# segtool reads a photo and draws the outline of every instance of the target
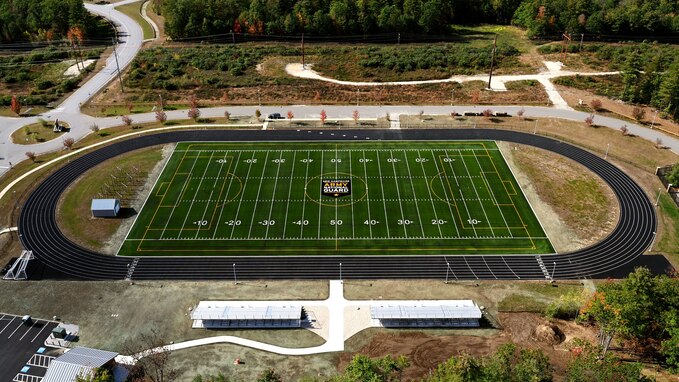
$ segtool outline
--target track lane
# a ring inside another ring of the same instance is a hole
[[[339,278],[339,263],[342,263],[342,277],[356,279],[393,278],[444,278],[449,264],[448,279],[546,279],[534,255],[501,256],[495,255],[451,255],[447,256],[311,257],[175,257],[165,258],[141,257],[134,269],[132,279],[232,279],[235,263],[238,279],[320,279]],[[180,141],[296,141],[313,140],[356,141],[356,139],[304,131],[229,131],[202,130],[198,131],[180,131],[150,135],[116,143],[94,151],[72,161],[51,175],[34,189],[22,209],[18,225],[22,244],[47,266],[72,276],[85,279],[124,279],[135,258],[106,256],[80,247],[63,236],[56,222],[56,206],[61,193],[82,173],[99,163],[135,149]],[[655,210],[643,190],[621,170],[596,155],[566,143],[549,138],[511,131],[478,129],[450,130],[341,130],[345,135],[364,140],[498,140],[529,145],[556,152],[580,163],[598,175],[611,186],[620,204],[620,220],[608,237],[592,246],[570,253],[540,256],[550,274],[556,261],[555,279],[564,279],[601,277],[641,256],[651,243],[656,229]]]

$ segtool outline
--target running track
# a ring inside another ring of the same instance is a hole
[[[305,131],[221,131],[217,130],[181,131],[155,134],[116,143],[92,152],[72,161],[51,175],[34,189],[22,209],[18,226],[24,248],[32,250],[35,256],[48,267],[76,278],[91,279],[179,279],[233,279],[235,268],[238,279],[336,279],[340,278],[349,279],[411,278],[447,278],[451,280],[488,279],[544,279],[551,275],[556,279],[603,278],[634,261],[652,244],[656,229],[656,219],[654,207],[642,189],[621,170],[598,156],[568,144],[545,137],[509,131],[478,129],[434,130],[343,130]],[[609,184],[620,202],[620,221],[609,237],[594,245],[571,253],[555,255],[490,256],[486,255],[344,257],[338,256],[316,257],[143,257],[139,258],[106,256],[80,247],[64,237],[57,226],[55,213],[59,196],[79,175],[97,164],[129,151],[154,145],[183,141],[282,141],[321,140],[354,141],[367,139],[376,140],[495,140],[526,144],[558,153],[579,162],[597,174]]]

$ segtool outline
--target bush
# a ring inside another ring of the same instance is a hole
[[[632,114],[633,118],[637,121],[641,121],[645,116],[645,110],[642,108],[638,107],[634,107],[632,110]]]

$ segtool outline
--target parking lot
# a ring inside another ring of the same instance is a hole
[[[40,319],[33,319],[28,323],[22,322],[22,316],[0,313],[0,366],[0,381],[39,382],[44,375],[50,362],[54,357],[55,348],[44,347],[44,343],[58,323]]]

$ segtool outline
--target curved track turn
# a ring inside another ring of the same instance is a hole
[[[34,255],[48,267],[75,277],[87,279],[233,279],[235,269],[239,279],[332,279],[425,278],[474,279],[545,279],[551,275],[556,279],[590,278],[600,276],[623,266],[640,257],[653,240],[656,230],[655,210],[645,193],[628,175],[610,163],[591,153],[571,145],[549,138],[511,131],[476,129],[450,130],[374,130],[276,131],[223,131],[211,130],[170,132],[145,136],[113,144],[87,154],[65,165],[36,187],[22,208],[18,226],[24,248],[32,250]],[[179,257],[165,258],[143,257],[138,258],[106,256],[81,247],[68,240],[59,230],[56,220],[56,207],[61,194],[78,176],[93,166],[126,152],[154,145],[183,141],[285,141],[318,140],[356,141],[365,139],[400,140],[497,140],[529,145],[555,152],[580,163],[598,175],[611,186],[620,203],[620,220],[611,234],[601,242],[574,252],[556,255],[511,255],[389,256],[346,257],[339,256],[267,257]]]

